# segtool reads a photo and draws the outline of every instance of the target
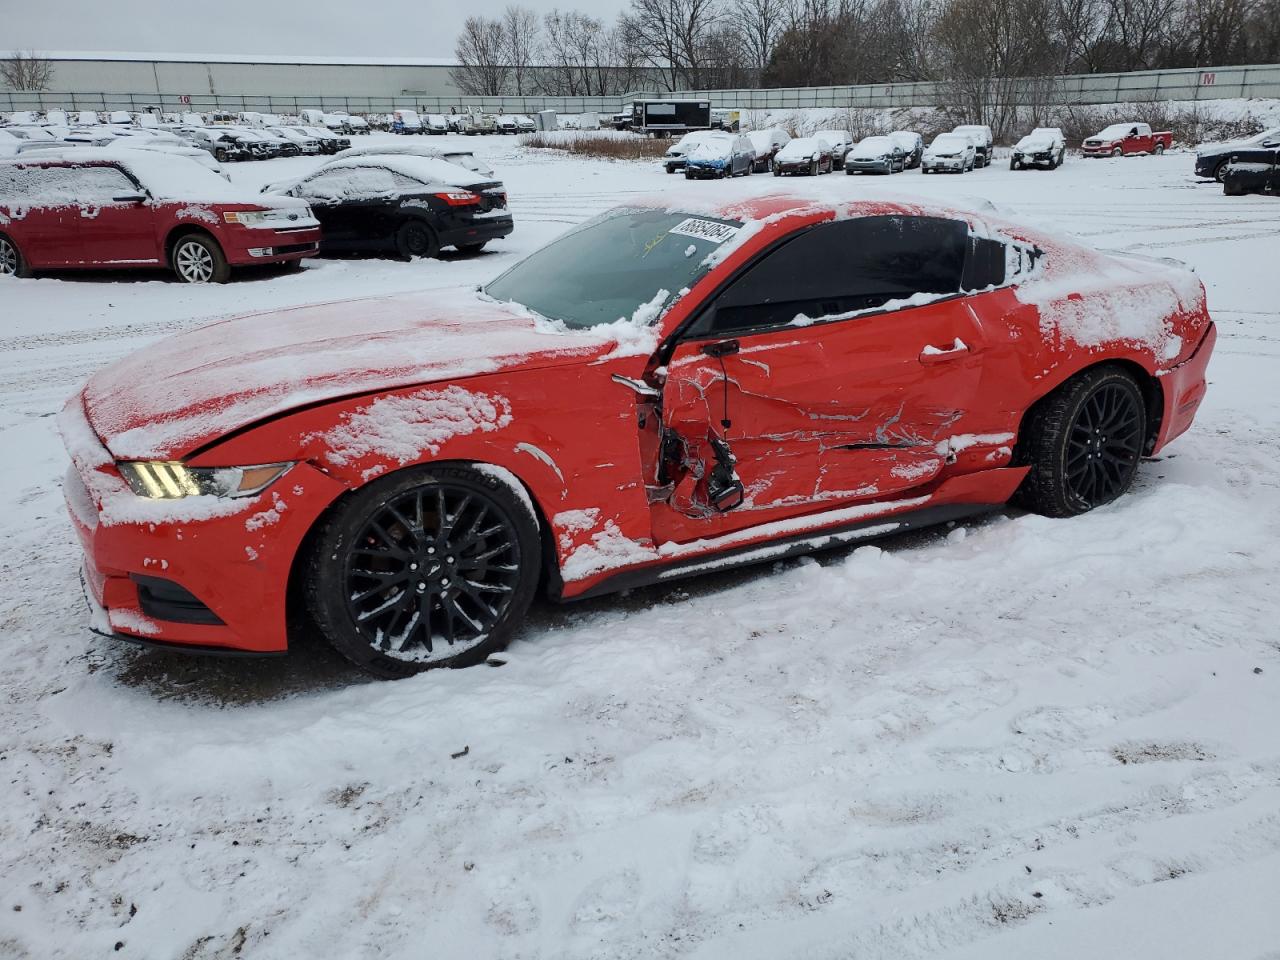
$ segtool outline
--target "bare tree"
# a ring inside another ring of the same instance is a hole
[[[506,62],[509,46],[503,21],[473,16],[466,19],[462,32],[455,43],[455,56],[459,64],[450,72],[454,83],[466,94],[476,96],[495,96],[504,94],[511,69]]]
[[[652,67],[663,75],[669,89],[673,90],[682,85],[695,88],[701,85],[703,67],[706,61],[711,33],[719,25],[723,15],[721,0],[631,0],[631,9],[624,19],[627,40]]]
[[[52,62],[48,59],[40,56],[33,51],[14,51],[0,61],[0,79],[10,88],[17,91],[46,91],[50,88],[54,71]]]
[[[539,55],[540,43],[540,20],[536,11],[513,4],[506,7],[502,16],[505,46],[505,59],[510,68],[515,94],[522,95],[531,92],[531,71]]]
[[[732,0],[729,18],[734,28],[739,32],[751,66],[758,71],[763,71],[767,66],[785,26],[794,0]]]

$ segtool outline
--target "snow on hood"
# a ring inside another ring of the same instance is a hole
[[[1021,138],[1016,144],[1015,149],[1022,151],[1038,151],[1049,150],[1054,146],[1056,142],[1052,136],[1047,134],[1030,134]]]
[[[854,146],[850,155],[855,158],[877,158],[891,154],[895,148],[895,141],[888,137],[871,137],[863,140]]]
[[[160,341],[94,374],[84,389],[85,411],[95,431],[114,456],[121,459],[177,459],[231,431],[304,405],[369,392],[452,380],[518,366],[529,367],[588,359],[618,346],[614,332],[558,330],[519,307],[482,298],[469,288],[452,288],[400,296],[328,303],[232,318]]]

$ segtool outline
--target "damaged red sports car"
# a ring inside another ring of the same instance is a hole
[[[482,288],[326,304],[225,321],[167,339],[97,374],[66,407],[60,425],[74,464],[65,487],[101,629],[126,639],[191,650],[264,654],[286,652],[291,624],[316,627],[352,661],[383,678],[478,661],[507,642],[539,588],[565,600],[953,520],[1013,501],[1061,518],[1111,502],[1130,486],[1139,462],[1187,429],[1201,401],[1215,334],[1200,282],[1183,267],[1164,261],[1095,252],[984,214],[913,203],[832,202],[773,195],[718,207],[658,200],[614,209],[574,229]]]

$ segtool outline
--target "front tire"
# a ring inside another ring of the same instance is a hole
[[[14,276],[20,278],[31,277],[31,272],[29,266],[23,257],[15,242],[6,236],[0,235],[0,276]]]
[[[1024,422],[1017,459],[1031,467],[1014,499],[1032,511],[1051,517],[1073,517],[1117,499],[1131,488],[1146,441],[1146,404],[1140,387],[1132,375],[1119,367],[1106,365],[1090,369],[1070,380],[1038,404]]]
[[[226,283],[230,277],[230,268],[220,247],[212,238],[199,234],[188,234],[178,239],[173,246],[171,257],[171,266],[179,280],[185,283]]]
[[[538,581],[540,551],[536,519],[514,490],[495,477],[466,466],[431,466],[406,470],[370,483],[347,498],[317,531],[306,574],[306,596],[310,610],[322,632],[340,653],[377,678],[398,679],[440,666],[469,666],[504,648],[527,611]]]

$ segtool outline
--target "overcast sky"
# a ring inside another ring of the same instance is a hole
[[[152,0],[0,0],[0,49],[34,49],[44,51],[108,51],[160,53],[360,57],[451,57],[455,38],[466,15],[496,16],[511,0],[363,0],[215,0],[199,3]],[[523,5],[541,12],[558,6],[562,9],[577,7],[610,21],[626,6],[625,0],[521,0]]]

